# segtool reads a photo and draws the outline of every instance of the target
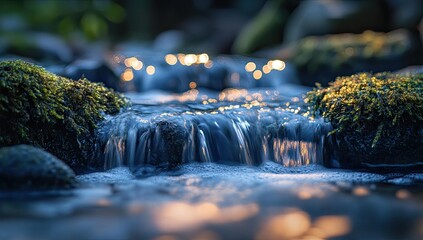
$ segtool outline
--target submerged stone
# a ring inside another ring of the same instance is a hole
[[[357,168],[378,166],[383,167],[396,166],[409,167],[423,164],[423,74],[398,75],[389,73],[374,74],[362,73],[346,77],[340,77],[330,87],[316,89],[308,93],[307,98],[314,110],[315,114],[320,114],[329,120],[335,129],[325,142],[326,146],[325,165],[331,167]]]
[[[2,61],[0,65],[0,121],[3,125],[0,129],[0,147],[22,144],[28,144],[43,148],[61,159],[71,166],[76,167],[84,166],[93,152],[93,135],[98,123],[104,119],[104,114],[117,114],[127,103],[123,97],[99,84],[92,83],[85,79],[75,81],[55,75],[35,65],[22,61]]]
[[[49,189],[68,188],[74,186],[75,182],[75,174],[67,165],[54,156],[43,150],[27,145],[18,145],[16,146],[0,148],[0,189],[11,190],[36,190]]]

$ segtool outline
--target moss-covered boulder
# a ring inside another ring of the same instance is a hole
[[[90,82],[85,79],[75,81],[49,73],[42,68],[23,61],[2,61],[0,65],[0,121],[2,125],[0,129],[0,147],[22,144],[28,144],[42,148],[61,159],[72,167],[81,167],[86,164],[86,160],[90,158],[93,151],[93,135],[99,121],[103,120],[105,114],[117,114],[120,109],[128,104],[126,100],[112,90],[106,88],[102,85]]]
[[[27,145],[18,145],[16,146],[0,148],[0,189],[7,190],[41,190],[48,189],[69,188],[75,185],[75,173],[66,164],[44,150]]]
[[[347,167],[351,168],[375,165],[393,165],[400,164],[404,166],[408,164],[423,164],[423,74],[405,75],[399,75],[388,73],[371,74],[367,73],[361,73],[346,77],[340,77],[327,88],[318,88],[308,93],[306,99],[311,106],[313,112],[317,115],[321,115],[329,120],[335,129],[329,137],[333,141],[327,141],[327,148],[326,165],[333,167]]]
[[[279,57],[289,60],[295,64],[298,70],[302,84],[310,86],[314,86],[316,82],[326,86],[331,82],[335,80],[337,76],[344,76],[363,71],[368,71],[377,72],[397,70],[413,64],[421,64],[421,56],[422,52],[421,45],[413,36],[411,33],[405,30],[398,30],[387,33],[381,33],[370,31],[366,31],[360,34],[335,34],[323,36],[315,36],[307,37],[285,49],[281,52]]]

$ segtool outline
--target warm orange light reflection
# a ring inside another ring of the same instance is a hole
[[[274,60],[272,61],[271,62],[271,68],[274,69],[281,71],[285,68],[286,65],[284,64],[286,63],[280,60]]]
[[[313,197],[312,193],[306,190],[300,190],[298,193],[298,197],[303,200],[311,199]]]
[[[124,61],[125,66],[127,67],[131,67],[133,62],[138,61],[138,59],[134,57],[129,57],[131,58],[126,58]]]
[[[209,57],[208,54],[204,53],[202,55],[201,53],[198,57],[198,63],[203,63],[203,64],[208,62],[209,61]]]
[[[174,236],[170,235],[164,235],[157,237],[152,240],[178,240],[178,238]]]
[[[121,79],[124,81],[129,81],[133,80],[134,75],[131,69],[127,68],[121,75]]]
[[[365,196],[369,194],[369,190],[366,187],[360,186],[356,187],[353,190],[353,194],[357,196]]]
[[[154,218],[154,222],[161,231],[168,232],[173,232],[190,230],[195,229],[207,223],[217,223],[221,224],[240,221],[253,216],[257,214],[259,210],[258,206],[256,204],[238,205],[230,207],[220,208],[216,205],[208,202],[196,204],[191,204],[180,202],[167,203],[158,210]]]
[[[257,80],[261,79],[262,75],[262,72],[260,70],[256,70],[253,72],[253,76],[255,80]]]
[[[297,194],[300,199],[305,200],[313,198],[324,198],[326,195],[324,191],[321,191],[323,190],[319,188],[309,187],[303,186],[305,187],[301,187],[297,190]]]
[[[285,239],[289,239],[302,236],[306,231],[310,228],[311,224],[310,218],[308,214],[302,211],[295,209],[293,209],[284,213],[271,218],[264,224],[257,235],[257,239],[262,240]]]
[[[299,102],[300,100],[300,98],[296,97],[294,97],[290,100],[293,102]]]
[[[210,60],[203,65],[207,68],[212,68],[213,66],[213,62],[214,61]]]
[[[267,65],[264,65],[262,68],[263,73],[267,74],[271,72],[271,68]]]
[[[130,67],[131,67],[136,70],[141,70],[143,66],[143,65],[142,61],[139,60],[135,57],[129,57],[131,58],[126,58],[124,61],[125,66],[129,68]]]
[[[96,204],[101,207],[107,207],[112,205],[112,204],[109,200],[105,199],[100,199],[98,200],[97,200]]]
[[[197,84],[194,82],[190,82],[189,85],[190,88],[193,89],[197,87]]]
[[[136,70],[141,70],[143,67],[143,63],[140,61],[135,61],[137,62],[133,62],[132,65],[133,69]]]
[[[400,189],[402,190],[398,190],[396,193],[396,197],[399,199],[405,199],[409,198],[411,194],[410,193],[408,190]]]
[[[172,54],[167,54],[165,57],[165,59],[166,63],[170,65],[174,65],[176,64],[178,60],[176,56]]]
[[[220,239],[217,233],[215,233],[211,231],[203,231],[198,234],[197,234],[192,238],[190,239],[195,240],[218,240]]]
[[[191,101],[195,101],[197,99],[199,91],[196,89],[192,89],[188,91],[183,93],[183,94],[178,96],[176,99],[181,102]]]
[[[147,74],[152,75],[155,73],[155,67],[151,65],[147,67],[146,70]]]
[[[318,229],[319,229],[322,235],[317,237],[327,238],[331,238],[341,236],[348,234],[351,230],[351,223],[349,218],[345,216],[331,215],[333,216],[323,216],[318,218],[315,222],[314,226]]]
[[[197,62],[197,56],[194,54],[187,54],[186,56],[185,54],[184,63],[188,66],[189,66]]]
[[[178,55],[177,53],[177,58],[180,63],[180,64],[185,65],[186,65],[185,62],[185,54],[179,53]]]
[[[253,72],[256,68],[256,64],[253,62],[248,62],[245,66],[245,70],[248,72]]]

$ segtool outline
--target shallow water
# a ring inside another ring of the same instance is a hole
[[[382,174],[331,169],[321,166],[323,156],[325,136],[332,128],[322,119],[312,119],[302,97],[309,89],[296,84],[288,63],[281,71],[275,70],[255,80],[253,71],[246,71],[246,64],[254,61],[259,70],[269,62],[262,59],[223,56],[213,59],[212,65],[206,65],[210,61],[188,65],[166,63],[159,53],[133,59],[130,52],[113,56],[112,60],[123,72],[121,77],[127,89],[141,91],[126,94],[135,105],[116,116],[108,116],[97,132],[97,150],[90,164],[97,172],[78,176],[79,187],[70,191],[11,193],[0,193],[0,239],[255,239],[423,239],[423,173],[396,173]],[[147,65],[156,67],[153,74],[146,72]],[[136,71],[142,61],[145,67]]]
[[[417,239],[422,237],[423,193],[420,186],[423,178],[421,174],[383,175],[379,174],[327,169],[315,164],[288,168],[272,161],[266,161],[258,166],[231,166],[212,163],[193,163],[184,165],[176,171],[166,171],[154,176],[139,178],[126,167],[115,168],[104,172],[99,172],[78,176],[81,186],[69,195],[59,197],[4,200],[0,202],[0,239],[56,239],[58,235],[62,239],[246,239],[273,239],[308,238],[322,239],[331,238],[354,239],[366,237],[373,239]],[[408,185],[393,185],[393,181],[398,183],[406,181]]]

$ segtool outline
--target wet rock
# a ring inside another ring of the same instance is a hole
[[[153,145],[156,145],[156,152],[153,156],[151,160],[153,165],[159,165],[165,163],[170,167],[168,168],[173,168],[181,164],[182,164],[182,157],[188,133],[186,129],[182,126],[174,122],[167,121],[163,120],[156,124],[156,133]]]
[[[100,59],[87,59],[83,60],[78,60],[72,63],[66,67],[63,71],[62,76],[75,80],[83,77],[88,79],[92,82],[104,83],[106,87],[112,88],[119,91],[119,76],[113,70],[110,66]]]
[[[423,169],[423,128],[416,126],[411,127],[402,127],[388,130],[391,134],[384,135],[376,146],[372,147],[372,143],[377,133],[375,129],[367,131],[363,133],[352,131],[342,134],[336,134],[328,138],[325,144],[325,149],[328,153],[324,159],[324,165],[329,167],[342,168],[361,168],[381,170],[385,169],[387,170],[391,169],[399,172],[401,168],[406,169],[409,171],[413,169]]]
[[[195,79],[195,75],[194,70],[187,67],[181,66],[177,66],[173,67],[168,67],[165,69],[161,69],[157,66],[157,73],[151,76],[146,74],[135,72],[134,77],[134,81],[140,81],[136,84],[139,85],[138,91],[142,91],[161,90],[172,92],[181,93],[189,90],[189,83]]]
[[[27,145],[18,145],[16,146],[0,148],[0,189],[15,190],[30,190],[47,189],[68,188],[74,186],[75,182],[75,174],[68,166],[54,156],[44,150]]]

